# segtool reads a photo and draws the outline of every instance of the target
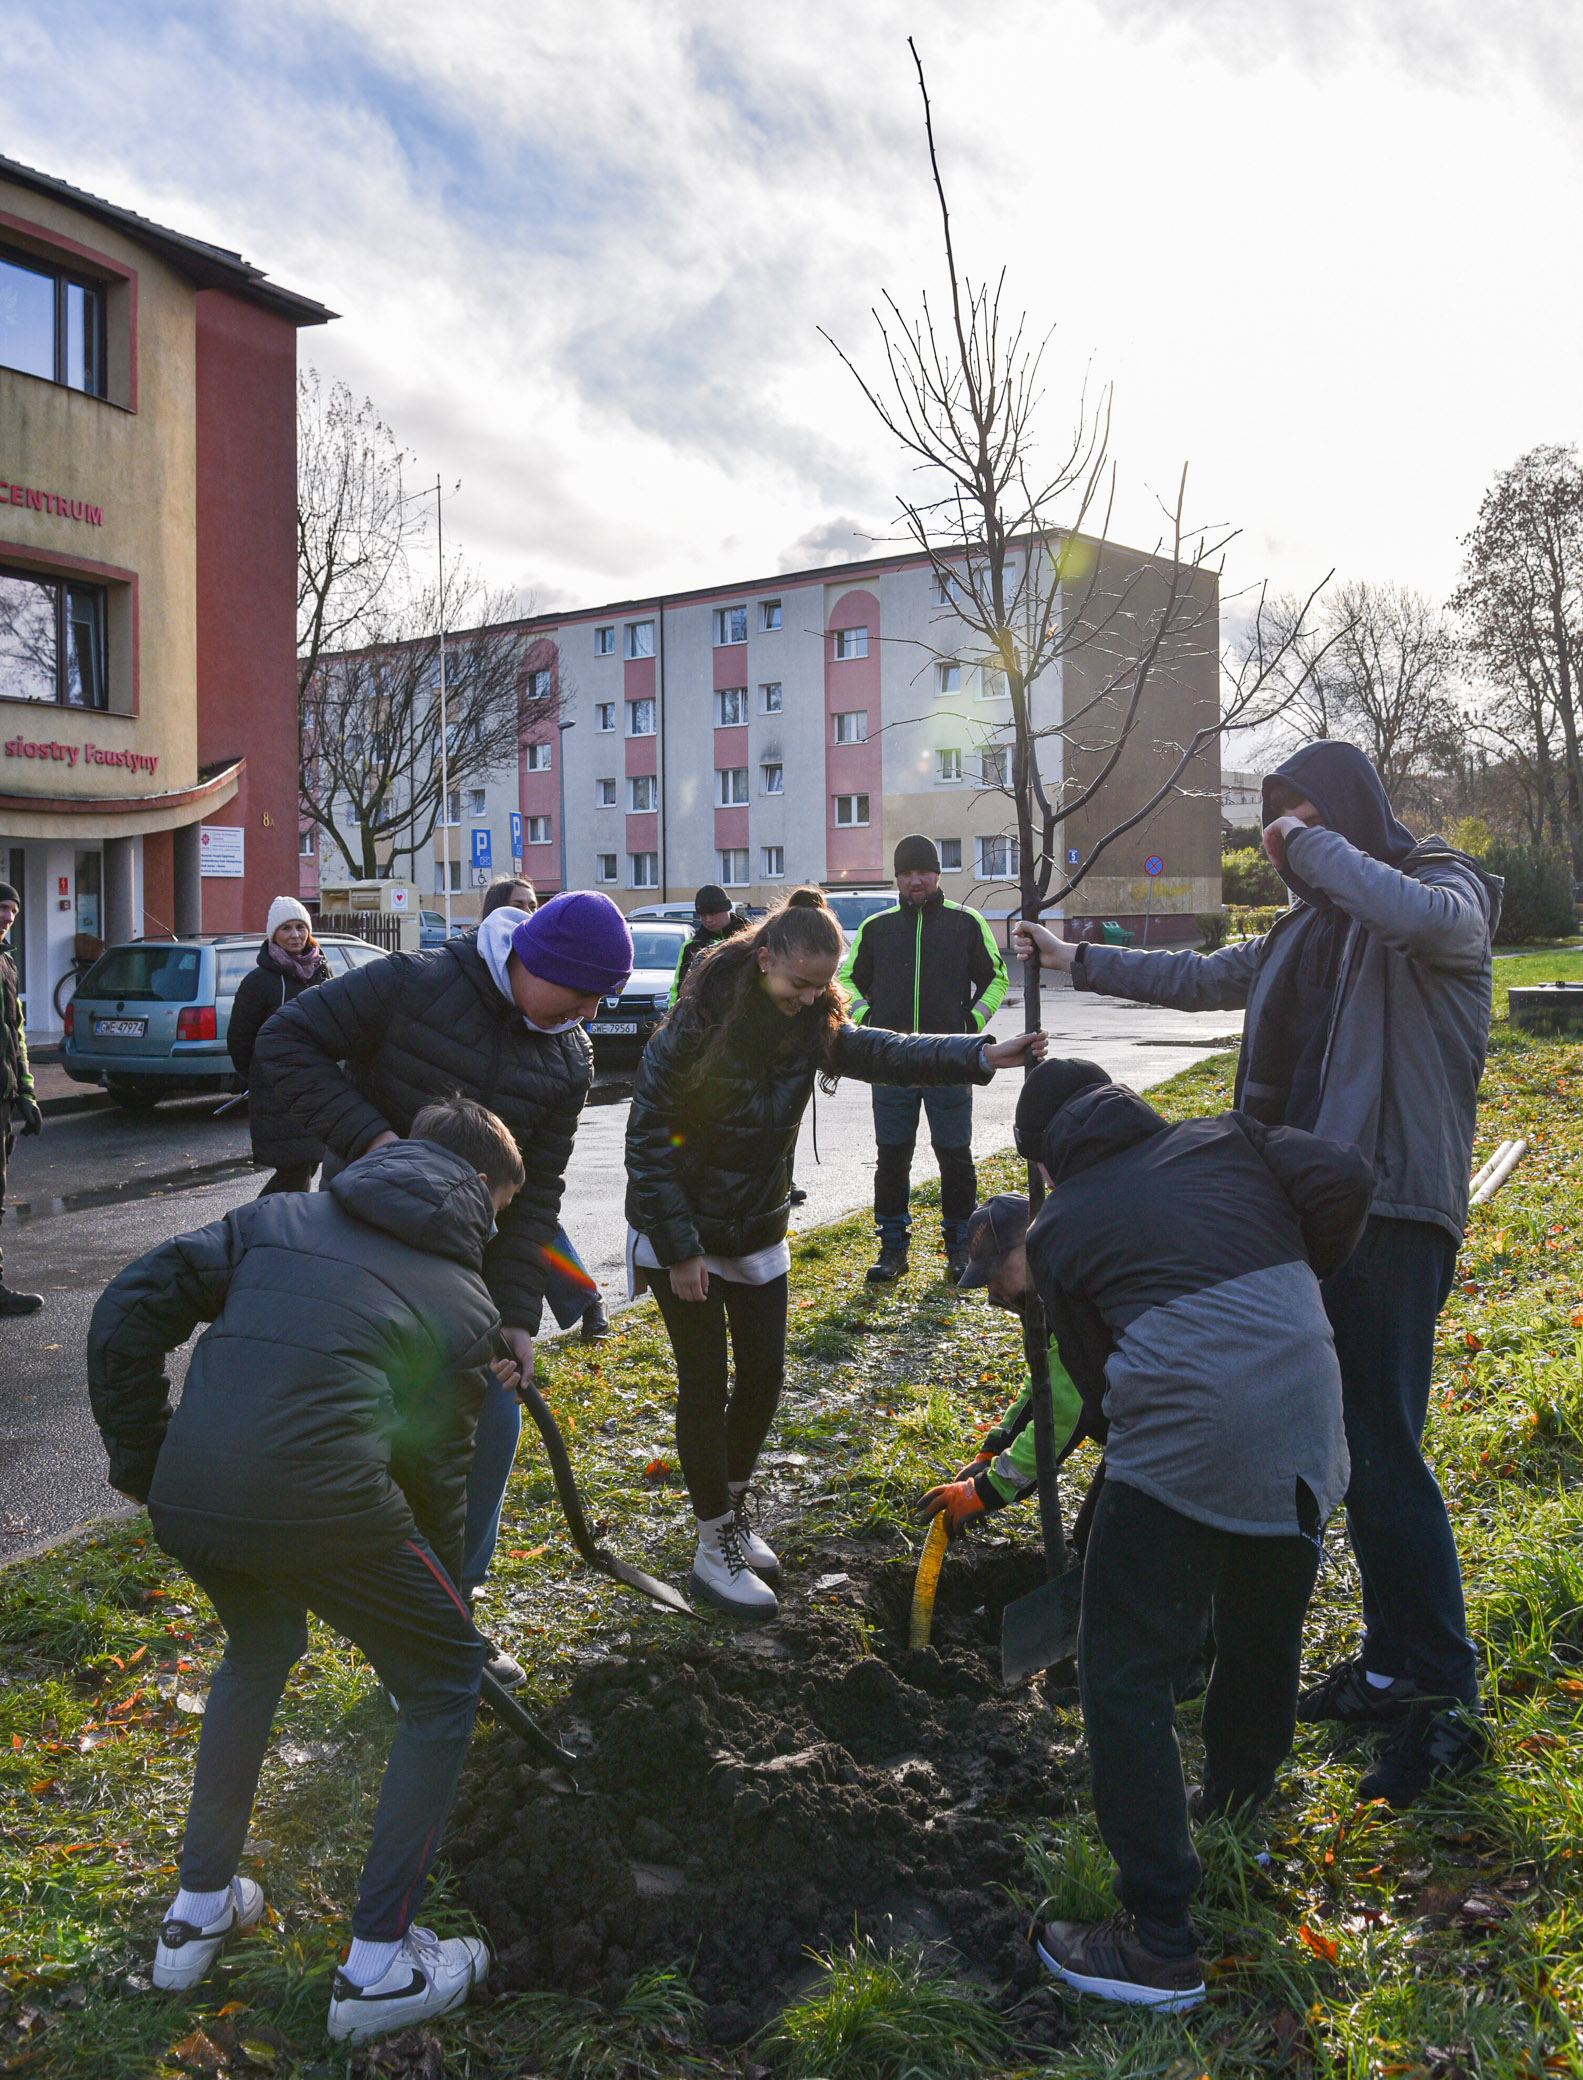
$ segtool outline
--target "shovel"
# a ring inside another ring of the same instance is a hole
[[[549,1407],[530,1379],[524,1379],[518,1390],[519,1398],[533,1417],[545,1444],[559,1501],[578,1551],[587,1563],[615,1581],[638,1592],[660,1606],[683,1616],[697,1616],[685,1598],[673,1585],[617,1558],[596,1542],[585,1517],[566,1445]],[[501,1352],[509,1354],[502,1339]]]
[[[501,1727],[521,1740],[542,1765],[556,1768],[576,1795],[582,1796],[571,1772],[577,1758],[562,1748],[532,1718],[504,1686],[485,1670],[481,1677],[480,1701]]]
[[[1039,1507],[1048,1580],[1004,1608],[1002,1618],[1002,1673],[1008,1686],[1075,1654],[1081,1594],[1081,1563],[1071,1564],[1061,1514],[1050,1389],[1048,1334],[1043,1308],[1030,1278],[1024,1304],[1024,1346],[1029,1371],[1035,1441]]]

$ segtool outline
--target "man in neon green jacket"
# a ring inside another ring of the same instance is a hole
[[[867,918],[852,939],[839,974],[854,1023],[910,1033],[962,1034],[983,1030],[1005,994],[1008,972],[982,913],[947,901],[939,889],[940,859],[931,839],[915,835],[902,838],[893,857],[899,903]],[[925,1110],[941,1176],[942,1225],[950,1279],[955,1283],[966,1267],[967,1225],[977,1197],[973,1162],[971,1097],[966,1085],[946,1091],[876,1085],[873,1097],[876,1143],[875,1216],[881,1251],[866,1277],[876,1285],[894,1284],[908,1269],[910,1171],[920,1111]]]

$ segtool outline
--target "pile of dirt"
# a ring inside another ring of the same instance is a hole
[[[809,1949],[849,1944],[855,1930],[881,1944],[922,1943],[1012,1999],[1039,1981],[1022,1916],[1003,1889],[1026,1882],[1019,1826],[1065,1810],[1075,1765],[1048,1705],[1071,1695],[1036,1685],[1006,1694],[998,1677],[1000,1608],[1042,1578],[1038,1554],[1006,1544],[954,1548],[942,1575],[932,1646],[912,1651],[904,1634],[913,1567],[848,1542],[816,1553],[774,1625],[714,1636],[682,1624],[645,1653],[613,1654],[579,1673],[555,1726],[580,1753],[580,1799],[528,1761],[519,1742],[495,1738],[476,1747],[455,1806],[445,1852],[496,1947],[498,1989],[557,1988],[616,1999],[642,1967],[681,1964],[710,2008],[710,2035],[729,2042],[766,2020],[810,1974]]]

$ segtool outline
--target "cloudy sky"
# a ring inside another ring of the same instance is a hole
[[[1528,445],[1578,437],[1583,270],[1577,268],[1583,9],[1563,0],[1009,0],[982,9],[936,0],[564,0],[0,1],[7,153],[247,256],[344,315],[301,341],[304,358],[374,399],[418,462],[463,485],[448,523],[488,575],[551,607],[819,562],[883,538],[904,468],[817,328],[874,366],[871,305],[884,288],[906,309],[944,284],[907,34],[927,64],[963,263],[975,273],[1002,267],[1034,330],[1054,326],[1044,420],[1052,449],[1064,438],[1082,381],[1113,383],[1119,536],[1149,542],[1185,461],[1194,516],[1238,528],[1231,579],[1306,586],[1329,569],[1448,590],[1483,487]]]

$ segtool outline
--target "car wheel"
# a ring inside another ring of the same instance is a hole
[[[157,1088],[142,1084],[109,1082],[105,1087],[114,1102],[125,1109],[136,1112],[151,1111],[160,1101],[163,1093]]]

